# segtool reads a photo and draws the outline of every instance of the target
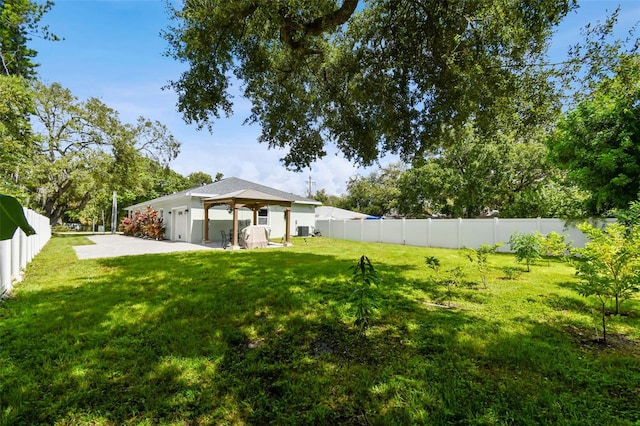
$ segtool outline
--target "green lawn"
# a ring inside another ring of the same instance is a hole
[[[15,286],[15,296],[0,303],[0,424],[114,425],[287,424],[513,424],[638,425],[640,420],[640,304],[636,299],[623,305],[626,316],[611,318],[609,346],[596,344],[592,302],[577,295],[572,289],[574,269],[561,261],[542,262],[514,280],[505,279],[503,268],[516,265],[513,255],[493,255],[487,290],[482,287],[480,276],[460,251],[350,242],[321,238],[295,239],[291,248],[231,252],[209,251],[78,261],[71,246],[90,243],[83,237],[54,237],[28,268],[25,280]],[[365,339],[358,336],[349,302],[354,285],[349,268],[365,253],[380,273],[378,309]],[[454,289],[451,307],[447,307],[446,288],[435,285],[424,257],[437,256],[445,269],[465,265],[467,286]]]

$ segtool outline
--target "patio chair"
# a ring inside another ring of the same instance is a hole
[[[226,249],[229,244],[231,243],[227,234],[224,230],[220,230],[222,238],[222,240],[221,244],[223,249]]]

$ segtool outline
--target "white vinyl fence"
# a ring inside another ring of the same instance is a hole
[[[508,240],[513,233],[532,233],[539,232],[546,235],[553,230],[561,235],[567,235],[566,242],[572,241],[572,247],[584,247],[587,238],[574,224],[570,224],[560,219],[545,218],[523,219],[505,219],[493,218],[491,219],[414,219],[380,220],[316,220],[316,229],[320,231],[322,236],[332,238],[366,242],[379,242],[417,246],[462,249],[462,247],[477,248],[484,244],[505,243],[498,251],[509,251]],[[594,223],[602,225],[615,221],[610,219]]]
[[[35,255],[39,253],[51,237],[51,228],[49,223],[49,219],[29,209],[24,209],[25,215],[29,224],[36,230],[36,234],[27,237],[22,230],[17,229],[12,239],[8,240],[0,241],[0,297],[12,289],[14,281],[20,281],[22,271]]]

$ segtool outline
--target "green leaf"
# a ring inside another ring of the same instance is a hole
[[[24,231],[27,236],[36,234],[35,229],[28,223],[21,205],[14,197],[0,194],[0,240],[8,240],[12,238],[15,232],[18,227]]]

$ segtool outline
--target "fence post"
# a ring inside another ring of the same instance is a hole
[[[498,217],[494,217],[493,226],[493,243],[494,245],[498,243],[499,227],[499,221]]]
[[[11,290],[11,240],[2,240],[0,243],[0,295]]]
[[[11,241],[11,278],[19,280],[20,276],[20,235],[24,232],[20,229],[17,229]]]
[[[462,218],[458,218],[457,227],[457,248],[460,249],[461,247],[461,241],[462,235],[461,237],[462,229]]]
[[[24,232],[20,232],[20,251],[19,258],[20,256],[19,262],[20,268],[21,270],[25,268],[28,262],[27,261],[27,250],[28,238]]]
[[[405,218],[402,218],[401,233],[401,239],[402,239],[401,243],[402,245],[406,245],[406,222]]]
[[[431,218],[427,218],[427,239],[426,244],[427,242],[427,247],[431,247],[431,234],[432,234],[431,230],[432,220]]]

